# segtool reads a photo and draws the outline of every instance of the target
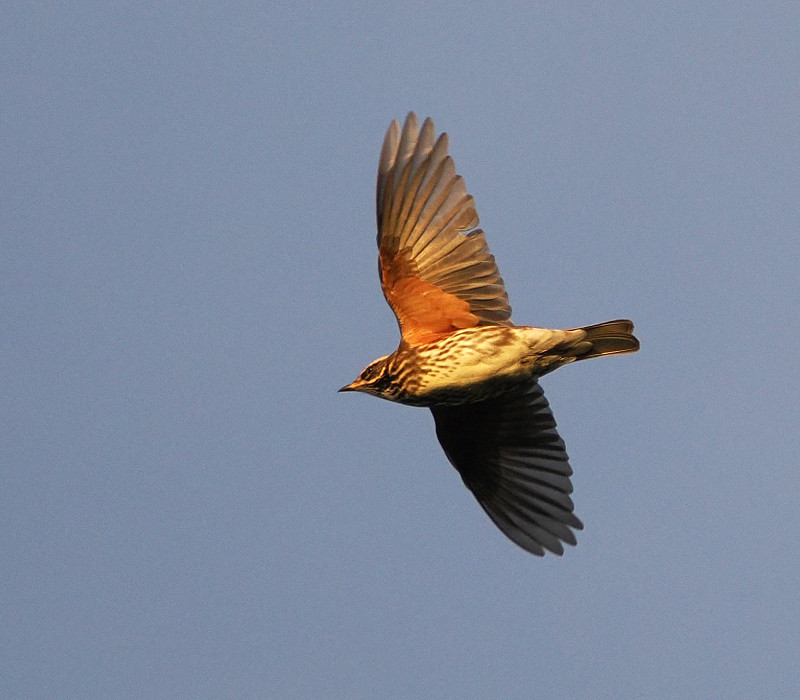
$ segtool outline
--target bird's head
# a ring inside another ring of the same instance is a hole
[[[357,379],[351,383],[339,389],[340,392],[349,391],[359,391],[383,398],[392,399],[396,393],[393,378],[389,371],[389,356],[384,356],[372,362],[362,371]]]

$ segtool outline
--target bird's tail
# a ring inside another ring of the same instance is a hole
[[[578,351],[576,359],[585,359],[607,355],[637,352],[640,346],[638,339],[632,333],[634,326],[630,320],[621,319],[588,326],[578,329],[584,331],[587,335],[575,346]],[[587,342],[591,345],[587,350],[586,346]]]

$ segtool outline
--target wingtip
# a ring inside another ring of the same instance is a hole
[[[409,131],[418,132],[418,119],[416,114],[413,110],[409,111],[404,122],[403,131]]]

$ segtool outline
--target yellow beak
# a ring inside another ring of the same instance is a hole
[[[360,379],[356,379],[351,383],[340,388],[338,392],[354,391],[358,391],[363,384],[363,383]]]

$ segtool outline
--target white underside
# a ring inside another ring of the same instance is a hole
[[[544,355],[555,346],[567,340],[573,339],[577,341],[585,334],[579,330],[557,330],[527,327],[487,327],[479,329],[474,328],[456,332],[444,342],[457,343],[461,334],[470,334],[470,343],[462,345],[456,353],[446,355],[440,362],[421,367],[423,376],[420,387],[421,392],[425,394],[442,390],[451,390],[484,383],[491,376],[491,381],[502,382],[509,379],[515,382],[537,376],[542,371],[537,371],[536,360]],[[507,334],[502,343],[491,342],[498,333]]]

